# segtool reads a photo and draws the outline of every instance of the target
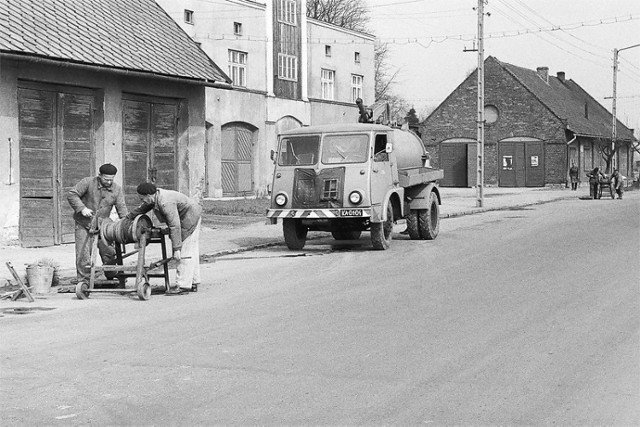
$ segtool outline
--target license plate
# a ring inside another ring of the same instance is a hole
[[[363,212],[362,209],[344,209],[340,211],[340,216],[345,217],[358,217],[362,216]]]

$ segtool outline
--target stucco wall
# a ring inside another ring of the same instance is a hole
[[[17,87],[21,79],[56,85],[80,87],[94,89],[101,114],[96,115],[96,120],[100,120],[95,127],[95,157],[94,172],[102,163],[111,162],[122,171],[122,93],[178,99],[182,100],[180,133],[178,139],[178,156],[179,160],[178,189],[186,194],[199,197],[204,184],[205,104],[204,87],[172,81],[152,79],[98,71],[89,67],[57,66],[47,61],[38,63],[34,62],[3,60],[0,64],[0,76],[2,83],[0,90],[0,123],[3,129],[2,148],[8,153],[8,138],[12,138],[13,148],[11,157],[13,185],[8,184],[9,156],[0,154],[0,170],[4,178],[0,182],[0,199],[8,208],[0,217],[0,241],[15,241],[18,236],[19,192],[19,132]],[[122,173],[118,173],[115,181],[122,185]]]

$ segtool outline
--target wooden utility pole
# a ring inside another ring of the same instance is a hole
[[[476,203],[476,207],[483,207],[484,167],[484,77],[484,48],[483,37],[484,15],[484,0],[478,0],[477,12],[478,16],[477,32],[478,46],[477,97],[477,161],[476,194],[477,198]]]
[[[617,135],[617,125],[616,108],[617,86],[618,58],[620,51],[629,49],[637,47],[640,47],[640,43],[635,45],[630,46],[620,49],[614,48],[613,65],[613,82],[612,105],[612,131],[611,150],[612,154],[611,163],[611,173],[616,166],[615,159],[615,147]]]

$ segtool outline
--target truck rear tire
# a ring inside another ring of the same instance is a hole
[[[332,231],[331,233],[334,239],[337,240],[357,240],[359,239],[361,235],[361,231],[357,230],[339,230],[335,231]]]
[[[409,235],[412,240],[420,240],[421,238],[419,227],[419,222],[418,217],[419,211],[414,209],[409,211],[408,215],[406,216],[406,220],[407,230]]]
[[[393,208],[390,201],[387,208],[387,220],[380,223],[372,223],[370,227],[371,239],[373,248],[377,250],[387,250],[392,239],[393,221]]]
[[[439,206],[437,197],[435,193],[431,192],[429,196],[429,203],[427,209],[419,210],[418,217],[419,232],[422,239],[428,240],[432,240],[436,238],[439,232]]]
[[[300,250],[304,248],[308,231],[308,227],[302,224],[301,219],[285,218],[283,221],[283,233],[285,242],[288,248],[292,250]]]

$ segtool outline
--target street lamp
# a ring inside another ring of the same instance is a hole
[[[619,49],[614,48],[613,69],[613,83],[612,106],[612,130],[611,153],[611,172],[613,171],[615,164],[615,142],[617,135],[616,101],[617,81],[618,59],[619,52],[625,50],[633,48],[640,46],[640,44],[634,45]]]

